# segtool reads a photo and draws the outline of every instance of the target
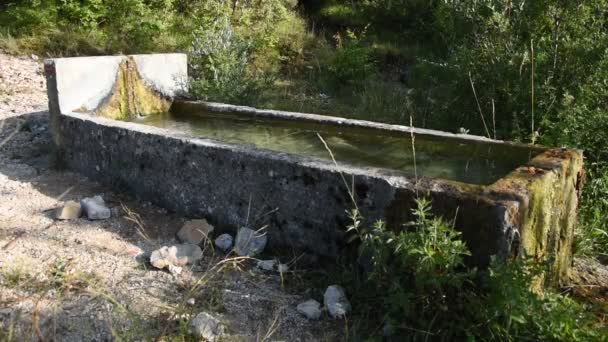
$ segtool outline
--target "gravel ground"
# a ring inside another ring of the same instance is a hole
[[[46,86],[43,73],[43,66],[36,56],[17,58],[0,53],[0,118],[4,118],[22,113],[27,113],[46,109],[47,105]]]
[[[291,271],[282,276],[255,270],[251,261],[227,263],[227,257],[208,248],[202,261],[176,276],[164,271],[154,269],[147,260],[151,251],[161,246],[177,243],[174,235],[187,219],[101,186],[77,174],[51,167],[47,101],[41,62],[31,58],[17,58],[0,53],[0,340],[108,341],[113,340],[165,340],[185,335],[184,327],[189,318],[201,311],[209,312],[225,322],[228,333],[227,340],[257,341],[262,340],[338,340],[343,338],[344,322],[330,320],[325,313],[320,321],[309,321],[296,311],[297,304],[310,298],[305,291],[295,294],[283,285],[285,280],[297,283],[300,292],[307,272],[298,270],[298,264],[291,265]],[[91,222],[84,218],[71,221],[56,221],[53,210],[68,200],[78,200],[100,193],[112,209],[112,219]]]

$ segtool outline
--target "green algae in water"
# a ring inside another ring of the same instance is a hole
[[[395,173],[409,175],[414,175],[414,163],[410,135],[378,130],[326,125],[314,122],[264,119],[244,114],[197,112],[196,115],[189,116],[166,113],[150,115],[132,120],[134,122],[177,131],[197,137],[216,140],[223,143],[253,145],[257,148],[331,160],[328,152],[317,135],[318,132],[327,143],[339,164],[347,164],[362,167],[388,169]],[[479,143],[464,143],[417,135],[415,139],[416,155],[416,170],[419,177],[439,178],[473,184],[486,185],[493,183],[526,162],[538,153],[521,147],[496,145]]]

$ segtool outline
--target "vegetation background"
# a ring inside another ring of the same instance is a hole
[[[60,56],[181,51],[189,53],[192,97],[278,109],[337,115],[408,125],[411,116],[416,126],[451,131],[466,131],[495,138],[556,146],[576,147],[585,150],[587,178],[580,205],[576,254],[608,261],[608,82],[608,0],[565,1],[561,0],[358,0],[25,0],[0,3],[0,49],[13,54],[37,53],[46,56]],[[463,335],[517,339],[522,336],[545,339],[570,339],[582,334],[579,313],[563,314],[577,305],[547,296],[553,306],[516,286],[515,290],[502,287],[496,292],[489,291],[486,299],[501,302],[484,311],[485,317],[467,317],[472,322],[497,323],[495,328],[484,330],[471,323]],[[425,270],[420,291],[428,296],[454,292],[455,282],[461,289],[472,276],[436,283],[437,269]],[[507,317],[491,310],[505,305],[514,308],[520,305],[536,314],[563,322],[562,326],[542,326],[524,311]],[[421,302],[409,302],[412,307],[392,307],[385,322],[426,306]],[[374,284],[404,301],[403,293],[384,283],[382,270],[376,270]],[[454,259],[436,268],[446,271],[459,268],[458,256],[466,252],[446,245]],[[372,244],[386,233],[377,228],[373,236],[361,233],[363,244]],[[423,260],[404,255],[401,266],[414,267]],[[526,277],[510,269],[510,285]],[[400,250],[385,251],[380,243],[376,250],[397,257]],[[404,246],[419,236],[401,236]],[[439,321],[442,316],[423,315],[426,321]],[[547,315],[547,307],[554,307],[557,317]],[[421,218],[422,226],[437,227]],[[409,327],[422,327],[411,319]],[[443,312],[433,306],[430,312]],[[436,329],[451,330],[447,325]]]

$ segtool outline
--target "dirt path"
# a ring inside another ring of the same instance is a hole
[[[319,321],[309,321],[296,311],[296,305],[312,296],[319,301],[318,294],[294,294],[283,286],[285,282],[302,283],[306,276],[295,263],[283,278],[276,274],[259,271],[249,262],[226,262],[226,257],[208,247],[202,262],[176,276],[153,268],[148,261],[151,251],[161,246],[177,243],[174,235],[187,219],[146,203],[142,203],[127,195],[116,193],[72,172],[53,169],[50,162],[50,139],[44,82],[39,61],[26,58],[15,58],[0,54],[0,340],[106,341],[115,339],[134,340],[164,340],[185,336],[188,319],[202,311],[210,312],[226,324],[229,340],[340,340],[344,323],[324,317]],[[71,221],[54,220],[54,209],[67,200],[78,200],[100,193],[112,209],[112,219],[91,222],[83,218]]]

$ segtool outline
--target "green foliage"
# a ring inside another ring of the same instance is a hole
[[[337,48],[329,57],[326,63],[328,73],[332,80],[340,84],[360,85],[364,81],[374,72],[373,65],[370,61],[370,53],[369,49],[361,44],[361,39],[365,32],[358,35],[351,31],[347,31],[346,35],[343,39],[339,34],[335,36],[336,44]]]
[[[420,198],[413,212],[414,221],[405,225],[400,229],[388,229],[383,222],[377,222],[371,230],[361,226],[362,218],[355,212],[351,215],[353,222],[348,230],[356,232],[361,239],[360,260],[367,260],[371,270],[361,288],[352,291],[357,296],[356,301],[368,305],[362,311],[371,310],[378,311],[385,327],[398,339],[417,340],[491,340],[508,341],[531,340],[602,340],[592,320],[581,306],[571,299],[547,290],[541,295],[534,293],[530,287],[535,277],[539,276],[542,267],[531,261],[518,260],[510,264],[494,259],[488,272],[479,272],[465,268],[464,259],[470,253],[460,238],[460,234],[441,218],[433,217],[429,201]]]
[[[235,35],[231,25],[227,20],[220,19],[209,28],[198,31],[190,53],[190,67],[191,71],[190,92],[199,99],[247,104],[252,104],[257,101],[266,83],[261,77],[251,74],[248,65],[252,57],[252,44]]]
[[[369,274],[369,280],[379,292],[384,294],[382,304],[385,309],[386,323],[395,328],[405,330],[412,328],[434,335],[436,331],[457,329],[459,322],[441,319],[455,310],[454,305],[461,305],[458,294],[471,279],[471,273],[459,270],[464,267],[464,257],[470,254],[467,248],[459,238],[460,234],[440,218],[433,217],[430,212],[430,202],[424,199],[419,199],[413,214],[416,219],[397,231],[389,230],[382,221],[377,222],[372,229],[367,231],[359,229],[362,241],[360,251],[362,258],[369,258],[372,268]]]
[[[592,318],[587,314],[582,306],[570,298],[547,290],[541,296],[531,291],[529,287],[535,277],[540,274],[541,268],[532,262],[519,260],[510,265],[494,259],[488,274],[484,278],[487,292],[480,302],[476,302],[475,313],[479,315],[480,322],[488,322],[486,326],[480,330],[482,336],[505,341],[531,340],[554,341],[581,341],[602,340],[599,331],[592,325]]]
[[[198,25],[193,34],[193,42],[190,47],[191,85],[191,93],[196,97],[202,99],[252,105],[259,104],[265,89],[271,87],[281,64],[297,59],[301,55],[307,36],[303,21],[299,20],[290,10],[295,4],[289,1],[275,0],[271,1],[245,3],[239,7],[234,7],[229,2],[219,1],[200,2],[192,6],[198,20]]]
[[[131,52],[143,52],[174,47],[168,38],[170,29],[174,23],[173,1],[169,0],[146,1],[142,0],[60,0],[26,0],[26,1],[10,3],[0,17],[1,26],[11,34],[23,38],[23,48],[39,52],[48,52],[61,54]]]
[[[607,173],[608,149],[605,143],[608,130],[606,113],[608,89],[606,81],[608,74],[608,33],[606,26],[605,10],[608,5],[606,0],[579,2],[567,2],[555,0],[529,1],[520,0],[514,1],[483,0],[446,2],[434,8],[434,25],[448,52],[444,58],[439,53],[430,58],[421,58],[408,75],[407,84],[413,88],[413,101],[418,123],[422,123],[421,117],[428,117],[433,128],[452,130],[456,127],[466,127],[474,134],[486,135],[481,114],[485,119],[491,135],[510,140],[541,143],[545,145],[578,147],[585,151],[589,180],[581,198],[581,211],[579,227],[579,251],[588,254],[602,253],[608,246],[608,221],[599,214],[607,209],[603,199],[608,196],[605,178]]]
[[[0,276],[1,284],[9,288],[16,288],[22,283],[29,280],[30,276],[22,265],[14,265],[10,268],[4,269],[0,272]]]

